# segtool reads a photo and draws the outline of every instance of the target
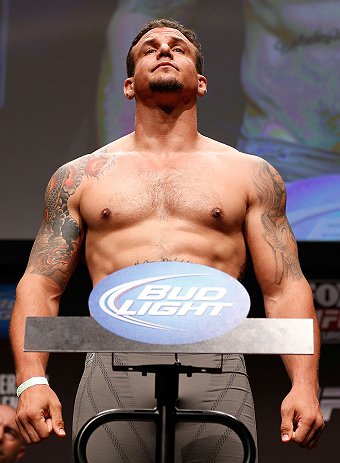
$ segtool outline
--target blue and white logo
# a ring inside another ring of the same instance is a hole
[[[247,291],[237,280],[221,271],[201,265],[181,262],[154,262],[125,268],[108,276],[93,288],[89,300],[89,306],[91,313],[98,323],[110,331],[122,337],[141,342],[172,345],[192,343],[211,339],[227,332],[235,327],[247,316],[250,306],[250,300]]]
[[[0,338],[8,338],[8,334],[9,326],[14,304],[15,303],[16,287],[15,285],[10,284],[8,285],[0,285]]]

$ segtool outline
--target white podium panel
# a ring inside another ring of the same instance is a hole
[[[181,353],[231,353],[254,354],[313,354],[314,350],[313,335],[313,319],[268,319],[264,318],[254,319],[245,319],[237,327],[222,335],[208,340],[193,343],[172,345],[154,344],[134,341],[114,334],[101,326],[91,317],[27,317],[24,351],[49,352],[108,352]]]

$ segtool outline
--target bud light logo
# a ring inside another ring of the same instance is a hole
[[[136,341],[157,344],[166,344],[171,345],[192,343],[211,339],[227,332],[235,327],[247,316],[250,306],[249,296],[246,290],[236,279],[216,269],[196,264],[177,262],[154,262],[125,268],[108,276],[93,288],[89,300],[89,306],[91,313],[98,323],[115,334]]]

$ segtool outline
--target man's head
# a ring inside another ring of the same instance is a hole
[[[206,78],[197,71],[202,71],[203,62],[201,58],[200,46],[196,40],[193,32],[185,28],[175,21],[171,20],[157,20],[149,22],[136,37],[130,50],[129,54],[131,61],[127,60],[128,64],[128,73],[132,75],[124,81],[124,93],[128,99],[135,99],[138,104],[144,103],[158,106],[167,111],[172,111],[176,107],[191,106],[198,96],[203,96],[206,92]]]
[[[20,432],[15,421],[16,413],[15,409],[9,406],[0,404],[0,463],[10,463],[17,462],[25,453],[25,448],[23,444],[23,440]]]
[[[160,28],[171,28],[175,29],[179,31],[195,46],[196,50],[196,69],[198,74],[203,74],[203,62],[204,64],[203,56],[201,52],[201,45],[196,39],[195,33],[191,30],[186,28],[176,21],[171,19],[160,19],[151,21],[143,27],[133,40],[126,59],[126,65],[127,73],[128,77],[133,77],[135,70],[135,65],[133,53],[133,48],[147,32],[153,29]]]

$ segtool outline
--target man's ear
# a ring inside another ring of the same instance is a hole
[[[25,446],[21,446],[16,458],[15,462],[16,462],[23,457],[26,451],[26,447]]]
[[[207,79],[202,75],[198,74],[198,94],[201,98],[202,97],[207,93]]]
[[[131,100],[132,99],[133,99],[135,95],[134,88],[134,77],[129,77],[131,78],[127,78],[124,83],[124,93],[127,98]]]

